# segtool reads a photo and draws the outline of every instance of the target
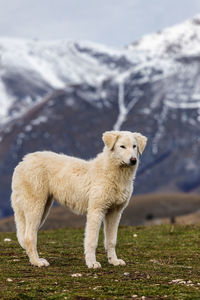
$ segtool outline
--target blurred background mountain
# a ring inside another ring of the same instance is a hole
[[[10,186],[13,169],[26,153],[41,150],[50,150],[88,159],[94,156],[103,149],[102,133],[108,129],[138,131],[148,137],[148,145],[142,157],[136,180],[134,194],[144,194],[133,199],[123,219],[123,224],[142,224],[151,223],[152,219],[159,223],[160,218],[169,218],[173,222],[176,216],[197,212],[200,208],[200,170],[199,165],[200,157],[200,14],[179,24],[165,29],[159,32],[147,35],[121,49],[92,42],[76,40],[41,40],[10,38],[0,38],[0,218],[12,214],[10,203]],[[62,215],[57,207],[52,218]],[[80,224],[75,217],[69,224]]]

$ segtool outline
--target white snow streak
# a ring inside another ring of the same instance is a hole
[[[152,150],[153,154],[157,154],[158,150],[158,147],[159,141],[163,135],[164,133],[165,126],[164,123],[166,120],[168,112],[168,107],[164,105],[160,115],[158,119],[157,131],[153,139],[152,148]]]
[[[120,81],[122,82],[119,82],[118,102],[119,110],[119,114],[116,122],[113,127],[113,130],[120,130],[123,123],[126,121],[127,117],[127,116],[130,111],[138,101],[139,99],[139,97],[134,98],[129,102],[127,106],[125,104],[124,86],[124,81]]]
[[[126,119],[128,113],[127,109],[125,105],[124,98],[124,83],[122,82],[120,83],[119,84],[119,90],[118,97],[119,113],[118,118],[116,122],[113,127],[114,130],[120,130],[120,129],[122,125]]]
[[[1,80],[0,78],[0,122],[1,122],[7,117],[9,108],[11,104],[12,104],[14,100],[10,95],[10,98],[6,90],[4,85]]]
[[[167,106],[174,109],[200,109],[200,102],[196,101],[198,102],[181,102],[177,103],[167,100],[165,102],[166,106]]]

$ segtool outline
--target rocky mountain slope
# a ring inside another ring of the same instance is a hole
[[[38,150],[51,150],[85,158],[92,157],[104,147],[101,139],[102,131],[113,129],[140,131],[149,138],[147,147],[142,158],[136,182],[135,193],[163,192],[174,191],[196,192],[200,191],[200,175],[198,163],[200,156],[200,16],[196,16],[191,20],[153,35],[146,36],[122,50],[111,49],[107,47],[89,42],[78,42],[55,41],[51,42],[4,39],[0,39],[0,200],[0,216],[7,215],[11,212],[9,200],[11,176],[14,168],[24,154]]]

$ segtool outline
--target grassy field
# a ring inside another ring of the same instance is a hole
[[[102,269],[96,270],[90,270],[85,265],[83,251],[83,229],[63,229],[51,231],[40,231],[38,245],[39,253],[50,262],[50,266],[46,268],[37,268],[30,265],[25,253],[18,244],[14,233],[0,233],[0,299],[143,299],[200,299],[200,226],[176,226],[164,225],[149,227],[123,227],[119,229],[117,250],[119,257],[128,262],[126,267],[116,267],[108,265],[103,246],[103,235],[101,231],[99,246],[97,252],[97,259],[102,263]],[[5,237],[12,241],[4,241]]]

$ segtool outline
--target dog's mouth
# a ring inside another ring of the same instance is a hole
[[[129,167],[133,165],[129,164],[128,164],[123,161],[120,163],[121,168],[122,167]]]
[[[127,163],[123,161],[120,163],[120,167],[134,167],[136,165],[137,161],[134,163],[129,162],[131,163]]]

